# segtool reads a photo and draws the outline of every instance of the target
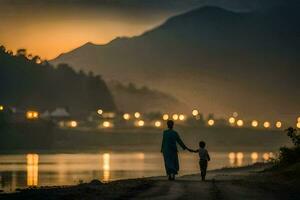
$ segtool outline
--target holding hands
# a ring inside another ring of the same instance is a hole
[[[187,147],[187,149],[189,152],[196,153],[199,151],[195,150],[194,150]]]

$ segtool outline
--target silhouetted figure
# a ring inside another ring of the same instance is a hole
[[[172,120],[168,120],[167,123],[168,129],[163,132],[163,137],[161,151],[163,154],[165,165],[166,172],[168,176],[169,180],[175,180],[175,175],[178,174],[179,168],[178,156],[178,152],[176,143],[178,143],[184,150],[187,149],[187,148],[179,136],[177,132],[173,130],[174,123]]]
[[[206,145],[204,141],[200,141],[199,144],[199,149],[195,150],[189,149],[187,149],[191,152],[199,153],[199,159],[200,157],[199,164],[201,173],[202,181],[205,181],[206,173],[207,171],[208,161],[210,161],[210,157],[208,152],[205,148]]]

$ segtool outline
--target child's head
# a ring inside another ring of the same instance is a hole
[[[206,144],[204,141],[200,141],[199,144],[200,149],[201,148],[205,148]]]

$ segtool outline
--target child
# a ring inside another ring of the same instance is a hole
[[[188,149],[190,152],[199,153],[199,158],[200,158],[199,162],[200,168],[201,173],[202,181],[205,181],[205,178],[207,169],[208,161],[210,161],[210,157],[207,150],[205,148],[206,145],[204,141],[200,141],[199,144],[199,149],[196,150]]]

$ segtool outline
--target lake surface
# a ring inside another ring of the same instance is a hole
[[[13,191],[17,188],[22,188],[35,186],[70,185],[82,182],[88,182],[94,179],[98,179],[104,181],[109,181],[121,179],[135,178],[165,175],[162,155],[158,152],[98,152],[100,153],[70,154],[40,154],[32,153],[28,154],[4,155],[0,155],[0,189],[8,192]],[[212,160],[209,164],[209,170],[225,167],[242,166],[267,160],[273,154],[269,152],[210,152]],[[180,152],[180,175],[194,173],[198,173],[199,169],[198,162],[198,155],[186,152]]]

